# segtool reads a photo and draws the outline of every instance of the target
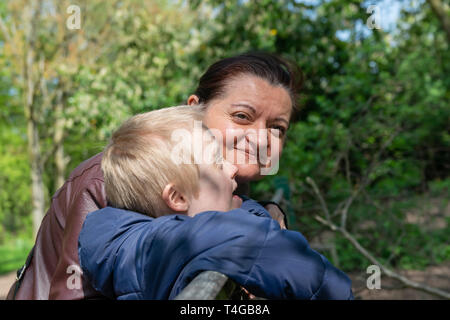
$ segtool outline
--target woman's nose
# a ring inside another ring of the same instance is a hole
[[[250,148],[256,152],[260,152],[260,150],[265,150],[265,149],[270,147],[270,142],[271,130],[269,129],[264,125],[259,127],[252,130],[249,130],[246,135],[246,139],[250,146]]]

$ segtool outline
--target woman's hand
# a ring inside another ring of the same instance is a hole
[[[243,202],[242,198],[238,197],[240,196],[234,195],[233,195],[232,199],[231,210],[236,209],[241,207]]]
[[[265,209],[270,213],[271,217],[279,223],[281,228],[283,229],[287,229],[284,220],[284,215],[282,211],[276,205],[272,204],[266,204]],[[232,199],[231,210],[242,207],[243,199],[236,195],[233,195]]]
[[[272,204],[267,204],[265,207],[265,208],[270,214],[273,219],[277,221],[280,225],[281,229],[287,229],[284,220],[284,215],[280,209],[276,205]]]

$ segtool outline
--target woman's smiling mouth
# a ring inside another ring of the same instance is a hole
[[[245,158],[241,156],[237,156],[236,159],[236,164],[258,164],[257,158],[257,154],[253,150],[236,148],[235,146],[234,150],[238,151],[238,154],[244,154],[245,156]]]

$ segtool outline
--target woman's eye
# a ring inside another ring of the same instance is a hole
[[[237,113],[233,115],[235,116],[233,117],[235,117],[241,120],[249,120],[249,118],[246,114],[242,113]]]
[[[280,126],[276,126],[271,129],[274,129],[279,131],[279,135],[282,136],[286,133],[286,129],[284,127]]]

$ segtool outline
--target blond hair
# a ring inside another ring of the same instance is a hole
[[[174,183],[178,191],[189,197],[198,197],[198,189],[199,171],[198,167],[193,161],[177,165],[171,158],[171,152],[174,146],[171,136],[174,129],[185,129],[192,133],[194,126],[194,120],[202,121],[204,106],[180,106],[161,109],[136,115],[125,121],[117,131],[113,133],[110,142],[104,151],[101,166],[104,176],[105,188],[108,204],[114,207],[126,209],[142,213],[156,218],[167,213],[168,208],[162,198],[162,192],[167,183]]]

